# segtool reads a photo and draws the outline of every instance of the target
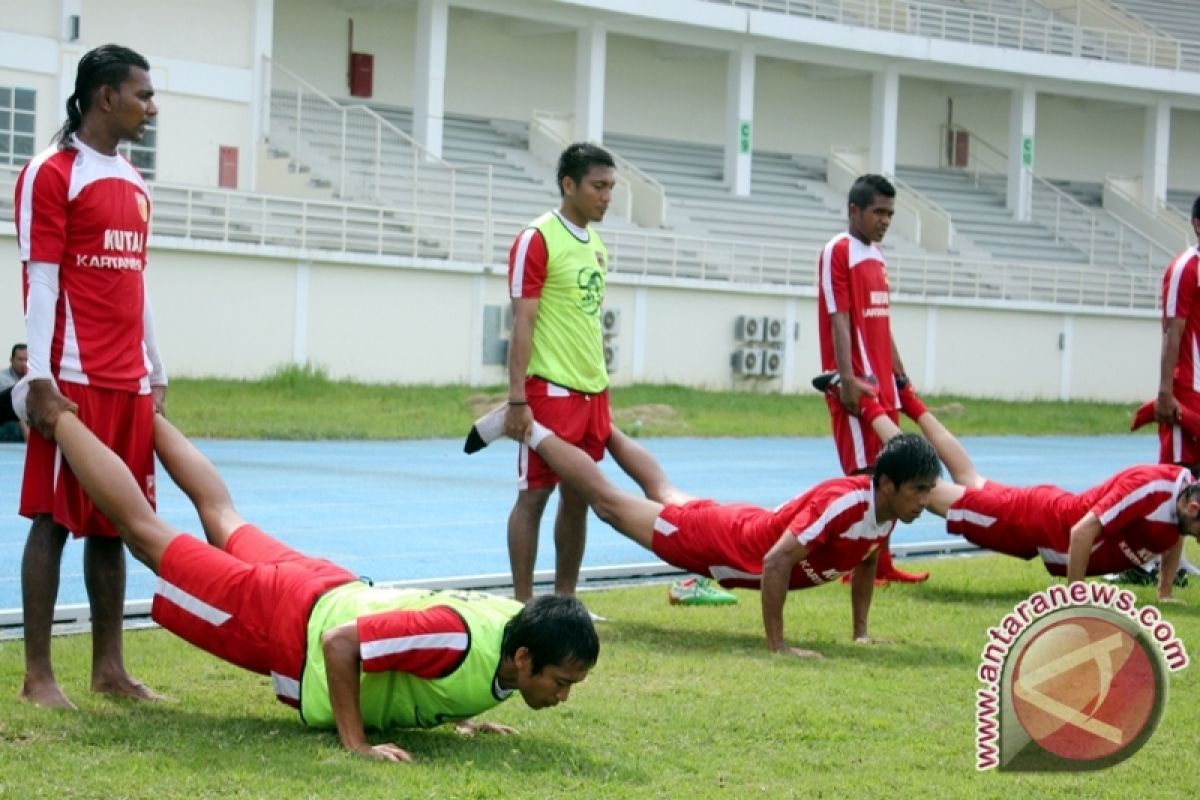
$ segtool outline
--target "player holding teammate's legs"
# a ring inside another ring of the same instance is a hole
[[[863,425],[858,418],[860,398],[873,396],[886,413],[897,421],[899,385],[908,381],[890,326],[890,297],[883,253],[878,246],[887,233],[894,211],[896,190],[884,176],[869,174],[856,179],[848,195],[848,229],[824,245],[818,262],[819,282],[818,322],[822,370],[839,378],[834,384],[818,386],[825,394],[839,460],[845,475],[869,473],[882,444],[869,426]],[[928,573],[908,573],[895,567],[889,550],[880,552],[878,576],[881,581],[918,582],[928,579]]]
[[[177,531],[156,515],[122,460],[98,440],[68,408],[43,410],[33,421],[42,435],[56,443],[90,497],[114,524],[134,555],[161,577],[152,606],[152,619],[188,642],[242,668],[270,676],[277,699],[301,710],[305,725],[337,730],[345,748],[361,755],[385,761],[411,761],[409,754],[394,743],[370,744],[367,729],[428,728],[452,721],[460,733],[513,733],[510,727],[470,719],[517,692],[535,710],[566,701],[573,686],[584,679],[598,657],[599,643],[585,607],[574,597],[545,595],[524,606],[511,600],[478,593],[375,589],[328,560],[307,557],[266,535],[239,516],[225,483],[211,463],[161,415],[155,418],[155,446],[164,467],[197,507],[208,543]]]
[[[24,278],[28,356],[28,408],[36,414],[68,407],[133,471],[148,503],[154,503],[153,415],[164,405],[167,379],[158,350],[145,276],[150,204],[147,186],[135,168],[117,151],[121,142],[141,140],[157,112],[148,64],[140,54],[118,45],[105,45],[87,52],[80,60],[67,110],[68,118],[52,146],[24,166],[17,182],[16,225]],[[91,610],[93,649],[91,688],[93,692],[150,700],[157,696],[127,673],[124,663],[122,633],[126,573],[124,550],[115,530],[85,495],[53,444],[35,431],[29,435],[19,513],[32,519],[21,568],[25,639],[25,674],[20,697],[39,706],[75,708],[56,681],[51,660],[51,632],[64,548],[69,534],[84,539],[84,578]]]

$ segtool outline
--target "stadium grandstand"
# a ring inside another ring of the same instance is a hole
[[[607,337],[614,380],[804,392],[817,361],[815,261],[822,244],[845,227],[845,193],[855,175],[874,170],[897,180],[899,211],[887,240],[894,327],[923,390],[1006,397],[1140,399],[1157,376],[1158,298],[1162,267],[1195,239],[1189,219],[1200,181],[1200,6],[1189,0],[648,0],[635,4],[590,0],[180,0],[58,0],[37,4],[0,0],[0,215],[12,246],[13,189],[19,167],[51,143],[80,54],[115,40],[147,54],[160,103],[157,125],[128,155],[151,182],[153,207],[150,276],[163,345],[177,374],[253,377],[288,362],[322,364],[336,377],[404,383],[501,382],[505,343],[505,262],[515,232],[557,202],[553,161],[566,142],[600,141],[618,158],[618,191],[601,229],[611,255]],[[10,280],[0,331],[21,338],[19,286]],[[739,317],[776,321],[766,339],[737,338]],[[750,376],[732,355],[747,349],[778,354]],[[1127,380],[1115,384],[1095,367],[1115,359],[1130,366]]]

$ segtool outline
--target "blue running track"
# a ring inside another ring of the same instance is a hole
[[[515,493],[516,446],[506,440],[470,457],[461,452],[461,441],[441,440],[394,442],[294,442],[201,440],[197,443],[223,474],[244,517],[305,553],[324,556],[378,582],[508,572],[505,524]],[[821,480],[838,475],[832,444],[826,439],[653,439],[644,441],[679,487],[696,495],[774,507]],[[1070,489],[1084,489],[1127,465],[1156,460],[1156,441],[1142,436],[1103,437],[968,437],[963,442],[984,475],[1011,484],[1055,483]],[[23,461],[22,445],[0,445],[0,508],[8,510],[0,519],[0,609],[20,608],[20,561],[29,523],[15,514]],[[584,566],[607,566],[654,561],[653,556],[592,517]],[[159,510],[168,521],[183,530],[199,532],[192,507],[160,469]],[[85,603],[79,542],[70,542],[64,555],[59,604]],[[901,526],[893,538],[901,544],[949,539],[939,519],[928,514],[911,526]],[[154,587],[152,573],[130,558],[128,600],[150,598]],[[552,506],[544,519],[538,569],[553,569]],[[605,460],[606,470],[632,491],[634,485]]]

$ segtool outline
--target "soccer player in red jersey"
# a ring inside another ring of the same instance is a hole
[[[1200,246],[1193,246],[1178,255],[1165,270],[1162,283],[1163,333],[1160,354],[1160,380],[1153,413],[1159,424],[1160,464],[1184,464],[1195,470],[1200,468],[1200,440],[1179,423],[1182,413],[1200,414]],[[1191,224],[1200,238],[1200,196],[1193,204]]]
[[[128,465],[149,502],[154,502],[153,417],[164,401],[167,381],[157,346],[144,278],[150,205],[146,184],[133,166],[116,150],[122,141],[139,141],[157,112],[147,61],[136,52],[114,44],[88,51],[79,62],[73,93],[67,103],[68,118],[52,147],[36,156],[21,172],[15,189],[15,217],[25,288],[30,416],[39,417],[69,408]],[[62,554],[68,532],[84,539],[84,577],[90,599],[93,636],[92,692],[147,699],[156,695],[126,672],[121,644],[126,564],[121,541],[111,523],[92,505],[51,440],[30,432],[19,513],[33,519],[22,562],[26,670],[20,697],[37,705],[74,708],[55,680],[50,654],[50,635]]]
[[[854,641],[869,644],[868,617],[874,587],[877,553],[885,549],[896,522],[910,523],[919,516],[941,469],[930,443],[915,435],[901,435],[884,447],[871,473],[824,481],[772,511],[749,504],[721,504],[687,495],[671,484],[656,461],[646,450],[614,427],[608,448],[614,459],[642,488],[645,498],[625,492],[610,483],[590,457],[534,421],[528,443],[568,486],[583,497],[602,520],[672,565],[716,580],[723,586],[761,589],[763,622],[768,645],[773,651],[804,657],[820,657],[820,652],[786,645],[783,628],[783,609],[788,589],[808,589],[852,573],[852,627]]]
[[[1183,537],[1200,535],[1200,488],[1187,467],[1167,464],[1133,466],[1120,471],[1096,486],[1076,494],[1052,485],[1013,487],[981,477],[961,443],[926,409],[917,421],[950,473],[953,484],[939,480],[928,497],[928,510],[946,519],[946,529],[985,549],[1025,559],[1040,557],[1047,571],[1073,582],[1138,566],[1161,554],[1158,591],[1159,600],[1172,600],[1172,585],[1183,554]],[[883,440],[904,434],[870,399],[863,402],[863,418]]]
[[[894,214],[895,188],[884,176],[869,174],[858,177],[848,195],[848,230],[825,244],[818,263],[819,281],[818,322],[822,372],[836,372],[840,378],[835,391],[825,392],[836,446],[844,475],[869,472],[879,453],[882,443],[869,427],[862,424],[857,416],[861,397],[872,394],[884,410],[897,422],[899,409],[897,377],[904,377],[905,370],[890,329],[890,296],[884,256],[878,245],[886,234]],[[907,573],[895,567],[886,548],[880,555],[877,573],[881,581],[919,582],[928,578],[928,573]]]

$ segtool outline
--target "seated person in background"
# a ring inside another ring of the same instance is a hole
[[[513,733],[513,728],[469,719],[519,692],[530,707],[538,709],[561,703],[596,663],[600,645],[586,608],[573,596],[541,595],[527,605],[475,592],[376,589],[330,561],[304,556],[265,534],[239,516],[226,485],[212,464],[162,416],[155,417],[155,450],[165,469],[194,504],[209,542],[178,532],[155,514],[123,462],[82,424],[66,401],[47,418],[32,420],[40,432],[55,441],[89,496],[116,526],[131,552],[161,578],[152,603],[152,619],[188,642],[239,667],[270,676],[277,699],[298,709],[305,725],[336,729],[346,749],[377,760],[409,762],[410,755],[394,743],[370,744],[364,729],[428,728],[452,721],[460,733]],[[15,406],[23,414],[23,398],[18,390]]]
[[[0,402],[0,442],[23,442],[27,437],[28,429],[24,422],[18,419],[11,411],[11,402],[9,398],[12,388],[26,373],[28,357],[27,346],[23,343],[18,343],[12,346],[10,357],[10,367],[0,372],[0,394],[4,395]]]
[[[1140,565],[1158,553],[1163,557],[1158,580],[1158,600],[1172,600],[1172,583],[1181,563],[1185,536],[1200,536],[1200,487],[1186,466],[1165,464],[1133,466],[1122,470],[1098,485],[1077,494],[1050,484],[1016,488],[981,477],[961,443],[926,409],[916,421],[948,469],[954,484],[939,480],[928,496],[928,510],[946,519],[946,529],[985,549],[1025,559],[1040,557],[1048,573],[1074,582]],[[862,402],[861,417],[884,441],[904,434],[876,403],[868,398]]]

